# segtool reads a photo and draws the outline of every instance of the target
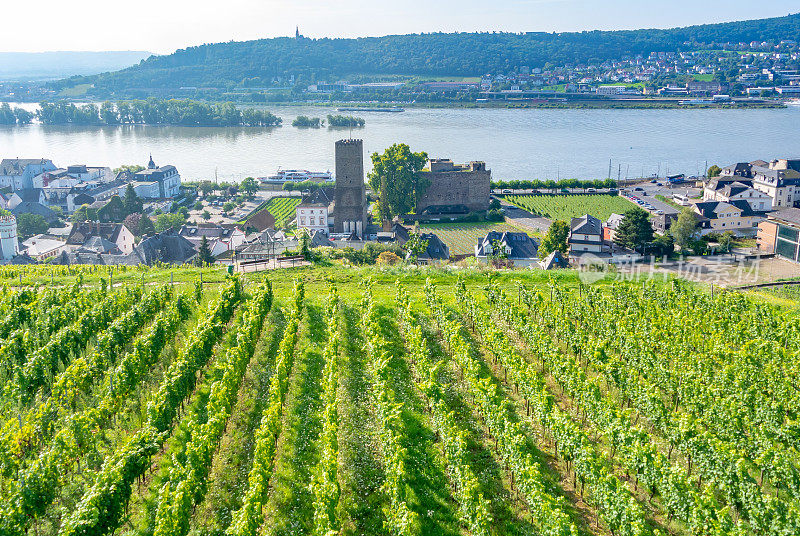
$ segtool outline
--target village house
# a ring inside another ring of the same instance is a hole
[[[535,265],[538,261],[538,244],[530,236],[523,232],[505,232],[491,231],[484,238],[479,238],[475,250],[476,259],[480,262],[487,262],[490,258],[498,253],[494,251],[495,244],[503,250],[507,259],[513,262],[515,267],[527,267]]]
[[[601,220],[593,216],[586,214],[586,215],[571,219],[568,243],[570,250],[570,256],[578,256],[584,253],[592,253],[599,254],[603,252],[603,226]]]
[[[246,235],[242,230],[235,226],[224,226],[213,224],[201,224],[196,226],[185,225],[181,227],[178,233],[181,237],[192,243],[195,249],[199,250],[203,237],[205,237],[211,253],[215,257],[229,251],[234,251],[244,245],[246,240]]]
[[[90,248],[97,249],[98,244],[96,240],[92,242],[92,237],[98,237],[116,246],[122,255],[130,254],[133,250],[135,245],[135,239],[134,235],[124,224],[92,222],[87,221],[74,224],[67,238],[66,243],[68,245],[81,247],[85,245]]]
[[[320,232],[328,234],[329,230],[329,205],[322,203],[299,204],[296,208],[296,222],[298,229],[305,229],[311,233]]]
[[[746,200],[736,200],[729,203],[722,201],[708,201],[696,203],[693,207],[695,213],[699,215],[701,234],[706,234],[712,232],[720,232],[731,231],[739,235],[750,235],[755,233],[759,223],[765,219],[766,211],[754,211]]]

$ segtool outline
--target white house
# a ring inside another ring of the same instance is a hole
[[[0,163],[0,187],[5,187],[10,188],[14,191],[29,188],[33,188],[33,178],[39,174],[57,169],[51,160],[42,158],[40,159],[3,159]]]
[[[315,232],[321,232],[327,235],[329,231],[328,219],[329,215],[328,210],[328,205],[321,204],[301,204],[296,207],[296,221],[298,229],[307,229],[311,235]]]
[[[158,186],[158,194],[155,198],[172,198],[180,195],[181,178],[175,167],[171,165],[163,166],[156,166],[151,156],[148,164],[147,169],[137,172],[134,176],[136,181],[144,183],[150,183],[155,182]]]
[[[602,222],[596,217],[587,214],[580,217],[571,219],[570,228],[570,232],[568,240],[571,255],[578,255],[582,253],[601,253],[603,248],[603,229]]]
[[[55,257],[68,248],[64,241],[51,238],[47,238],[42,235],[37,235],[24,241],[25,253],[32,258],[41,261],[51,257]]]
[[[773,198],[768,194],[762,191],[755,189],[744,182],[738,181],[723,183],[714,181],[704,184],[703,201],[720,201],[728,203],[735,201],[746,201],[754,211],[768,211],[772,209]]]
[[[234,251],[246,242],[246,236],[244,232],[237,227],[227,226],[223,227],[215,224],[202,224],[198,226],[193,226],[183,225],[178,234],[190,242],[199,250],[203,237],[205,237],[209,248],[213,256],[217,256],[229,251]]]

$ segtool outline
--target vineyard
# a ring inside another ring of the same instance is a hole
[[[274,216],[277,227],[282,227],[295,218],[296,208],[301,202],[300,197],[274,197],[266,203],[265,208]]]
[[[552,220],[562,220],[569,223],[571,218],[589,214],[598,218],[602,221],[606,221],[613,213],[623,214],[636,206],[623,197],[606,195],[567,195],[545,196],[521,195],[505,195],[505,200],[530,212]]]
[[[229,277],[221,271],[42,267],[0,267],[0,534],[9,536],[366,535],[501,535],[728,536],[800,534],[800,318],[756,294],[710,291],[682,281],[609,282],[583,287],[575,272],[541,273],[384,269],[318,268]]]
[[[475,249],[478,239],[483,239],[490,231],[507,232],[525,232],[525,230],[506,223],[478,222],[480,223],[424,223],[419,225],[420,232],[434,233],[449,247],[451,255],[474,255]]]

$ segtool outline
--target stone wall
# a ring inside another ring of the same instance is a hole
[[[491,171],[487,169],[484,162],[474,162],[464,165],[454,165],[450,160],[432,160],[429,164],[430,171],[422,171],[430,181],[430,185],[418,203],[416,212],[420,213],[428,207],[447,205],[465,205],[469,211],[484,211],[488,209],[490,200],[491,180]]]

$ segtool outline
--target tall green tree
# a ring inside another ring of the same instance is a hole
[[[407,213],[415,209],[418,201],[430,185],[430,180],[420,172],[427,162],[427,154],[423,152],[412,152],[407,144],[393,144],[381,154],[373,153],[371,157],[373,165],[373,169],[368,176],[370,188],[380,194],[379,201],[380,216],[384,220],[390,220],[395,216]]]
[[[686,249],[696,240],[699,230],[699,223],[696,214],[688,207],[682,210],[677,219],[670,227],[670,233],[673,237],[676,244],[682,249]]]
[[[645,246],[653,241],[654,231],[649,218],[649,214],[641,208],[635,207],[625,213],[623,218],[615,233],[614,243],[621,247],[641,252],[643,251]]]
[[[202,236],[201,242],[196,259],[196,265],[201,266],[213,264],[215,261],[205,236]]]
[[[538,254],[541,259],[545,257],[554,251],[558,251],[566,255],[568,252],[568,246],[567,241],[569,234],[569,226],[564,220],[556,220],[551,225],[545,235],[540,245]]]
[[[418,233],[413,233],[409,236],[409,240],[403,245],[403,249],[406,253],[406,258],[409,262],[416,263],[418,257],[428,250],[429,240],[422,239]]]
[[[40,214],[23,213],[16,216],[17,224],[18,234],[23,237],[28,237],[47,232],[49,225],[45,218]]]
[[[240,185],[240,189],[245,193],[246,197],[251,199],[256,193],[259,189],[259,185],[257,181],[252,177],[247,177],[242,181]]]
[[[123,205],[127,214],[125,215],[142,212],[143,208],[143,202],[136,193],[133,186],[130,182],[126,188],[123,201]]]
[[[712,165],[707,171],[707,175],[710,179],[711,178],[719,177],[722,171],[720,167],[716,165]]]

